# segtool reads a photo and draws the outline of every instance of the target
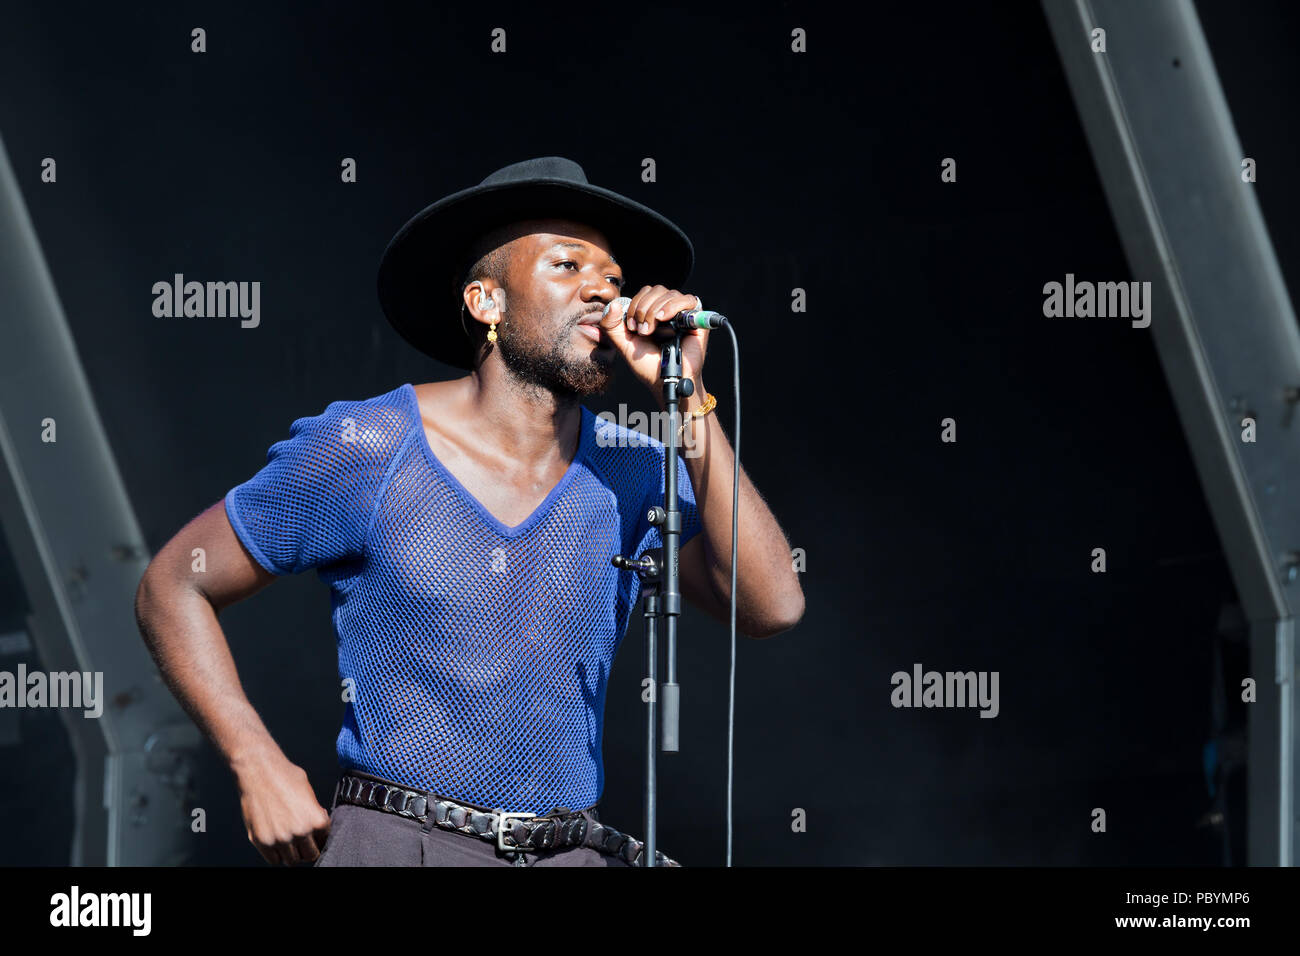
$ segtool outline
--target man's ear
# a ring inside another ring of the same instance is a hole
[[[476,281],[467,285],[462,292],[462,308],[468,310],[469,314],[478,322],[491,321],[488,315],[495,301],[499,310],[504,297],[503,290],[489,290],[482,282]]]

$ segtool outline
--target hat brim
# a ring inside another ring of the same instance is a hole
[[[680,289],[693,269],[694,249],[687,235],[670,220],[647,207],[602,187],[559,179],[543,179],[526,182],[476,186],[445,197],[415,214],[394,236],[381,258],[378,276],[378,295],[385,315],[396,330],[414,348],[446,364],[469,371],[474,363],[473,347],[459,320],[460,290],[468,247],[475,238],[497,227],[521,220],[551,218],[574,220],[600,230],[611,243],[611,252],[623,270],[625,289],[632,290],[656,283]]]

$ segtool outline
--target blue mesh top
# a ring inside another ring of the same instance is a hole
[[[661,546],[660,532],[646,518],[647,507],[663,502],[663,444],[583,409],[578,451],[566,474],[530,516],[514,528],[498,522],[438,460],[426,439],[415,389],[406,384],[372,399],[332,402],[322,414],[293,421],[288,438],[270,446],[265,467],[224,497],[230,523],[252,557],[272,574],[283,575],[314,568],[330,589],[340,677],[351,682],[337,749],[340,764],[478,806],[543,814],[558,806],[579,809],[596,804],[603,790],[602,733],[607,677],[640,591],[638,575],[612,567],[610,557]],[[682,545],[702,529],[688,473],[679,457],[679,505],[683,518]]]

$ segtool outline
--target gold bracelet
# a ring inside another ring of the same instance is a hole
[[[679,444],[684,436],[684,430],[687,424],[694,420],[705,416],[712,412],[715,407],[717,402],[715,397],[706,392],[706,400],[700,407],[693,412],[684,413],[684,419],[679,429]]]

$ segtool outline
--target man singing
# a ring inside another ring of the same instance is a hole
[[[663,544],[646,511],[663,500],[664,446],[594,415],[580,400],[606,391],[619,356],[665,408],[658,376],[661,343],[672,336],[671,316],[703,303],[678,289],[693,266],[693,247],[679,227],[642,205],[588,182],[580,165],[556,156],[516,163],[424,209],[398,231],[379,265],[379,295],[388,320],[414,348],[469,373],[460,379],[399,387],[375,398],[332,402],[321,415],[295,420],[286,439],[272,445],[264,468],[187,525],[154,558],[141,581],[136,606],[142,633],[171,690],[227,760],[237,781],[249,839],[269,862],[327,865],[640,865],[641,842],[600,821],[595,808],[603,790],[602,733],[607,677],[641,588],[639,576],[610,562]],[[319,805],[305,772],[282,753],[243,693],[216,614],[278,578],[311,568],[329,585],[346,710],[336,747],[342,772],[331,812]],[[686,601],[729,623],[733,456],[701,377],[709,332],[683,333],[683,365],[695,391],[682,401],[678,469],[681,591]],[[805,605],[782,530],[742,470],[736,627],[754,639],[772,636],[797,624]],[[625,272],[646,283],[629,300],[620,298]],[[206,549],[206,572],[191,570],[194,548]],[[677,865],[660,851],[655,865]]]

